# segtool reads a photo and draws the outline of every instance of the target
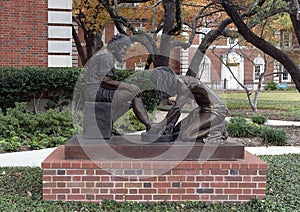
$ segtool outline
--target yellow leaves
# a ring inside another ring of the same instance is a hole
[[[98,0],[73,0],[73,17],[77,17],[78,18],[80,17],[81,22],[85,23],[85,24],[90,30],[97,31],[101,29],[110,19],[110,17],[103,6],[100,4]]]

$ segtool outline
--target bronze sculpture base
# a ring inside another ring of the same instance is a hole
[[[229,138],[225,144],[206,144],[194,142],[164,142],[146,143],[141,141],[141,135],[136,135],[114,136],[109,140],[99,139],[85,139],[80,135],[76,135],[70,139],[65,146],[65,159],[96,160],[112,160],[116,161],[121,160],[158,160],[175,161],[182,160],[189,161],[193,160],[208,161],[206,160],[215,161],[222,161],[227,160],[231,161],[244,159],[244,146],[237,141],[231,138]]]

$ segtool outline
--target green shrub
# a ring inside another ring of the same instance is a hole
[[[245,118],[239,117],[235,117],[237,118],[231,118],[227,126],[227,129],[229,136],[234,137],[252,137],[258,134],[259,128],[258,126],[250,122],[248,122]]]
[[[286,132],[284,130],[276,129],[268,127],[262,127],[260,131],[260,132],[259,136],[264,139],[263,140],[264,142],[269,143],[280,146],[284,145],[288,137],[287,136]]]
[[[275,145],[284,145],[288,137],[285,131],[279,129],[263,126],[258,125],[258,123],[254,123],[246,120],[245,118],[241,117],[233,117],[235,118],[231,118],[229,122],[228,121],[227,129],[229,136],[234,137],[258,137],[262,138],[265,143],[267,143]],[[259,120],[261,121],[259,117],[256,121]]]
[[[268,119],[268,118],[262,115],[255,115],[251,117],[251,121],[254,123],[259,124],[261,125],[266,123]]]
[[[0,108],[5,112],[7,108],[15,107],[15,102],[27,102],[33,99],[37,100],[41,98],[45,98],[49,99],[48,103],[47,108],[60,108],[66,105],[71,101],[73,94],[74,87],[78,77],[82,73],[83,69],[81,68],[50,68],[28,67],[22,68],[2,67],[0,70]]]
[[[276,90],[277,89],[276,84],[276,82],[272,81],[268,81],[264,88],[266,89],[264,90]]]
[[[132,109],[129,110],[129,111],[120,118],[114,123],[114,127],[115,127],[119,130],[123,131],[127,131],[131,132],[144,130],[146,129],[144,124],[141,123],[136,117]],[[150,119],[153,119],[153,115],[149,113],[148,114]]]
[[[43,113],[36,113],[38,114],[31,113],[25,110],[26,103],[16,103],[16,107],[7,109],[6,115],[0,112],[0,144],[5,151],[18,151],[22,149],[38,149],[50,147],[54,147],[65,143],[66,140],[70,139],[75,132],[73,127],[73,123],[72,118],[70,111],[60,111],[56,109],[52,109],[47,111]]]

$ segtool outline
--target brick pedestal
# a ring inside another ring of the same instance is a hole
[[[42,163],[43,173],[43,199],[48,200],[81,201],[98,203],[105,199],[109,199],[119,201],[132,200],[142,202],[177,201],[185,201],[189,200],[196,201],[241,203],[246,202],[254,198],[261,199],[265,197],[266,185],[266,172],[269,165],[245,150],[244,160],[236,161],[145,161],[141,160],[111,161],[71,160],[66,160],[64,156],[65,150],[65,146],[60,146]]]

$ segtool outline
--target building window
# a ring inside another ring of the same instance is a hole
[[[200,65],[198,74],[197,78],[203,82],[208,82],[212,81],[210,79],[211,66],[211,62],[210,59],[206,56],[205,56],[202,61]]]
[[[259,80],[259,77],[262,72],[261,68],[262,66],[258,64],[258,66],[256,63],[255,67],[254,76],[254,80],[257,81]]]
[[[258,54],[258,58],[257,56],[254,60],[254,70],[253,77],[254,81],[258,81],[260,76],[264,71],[264,67],[265,63],[263,58],[259,55]]]
[[[227,46],[228,46],[232,47],[237,45],[238,43],[238,38],[233,38],[231,37],[227,39]]]
[[[279,76],[280,68],[280,64],[276,59],[274,62],[274,73],[273,80],[275,81],[279,81]]]
[[[283,47],[291,47],[292,45],[292,34],[289,32],[283,32],[282,37],[282,43]]]
[[[208,32],[211,31],[211,28],[201,28],[200,33],[201,31],[200,36],[199,42],[200,44],[205,37]]]
[[[121,70],[125,70],[126,68],[126,62],[116,62],[115,65],[115,69]]]
[[[282,76],[282,81],[286,82],[290,82],[291,78],[290,80],[290,76],[286,68],[282,67],[282,73],[283,71]]]

